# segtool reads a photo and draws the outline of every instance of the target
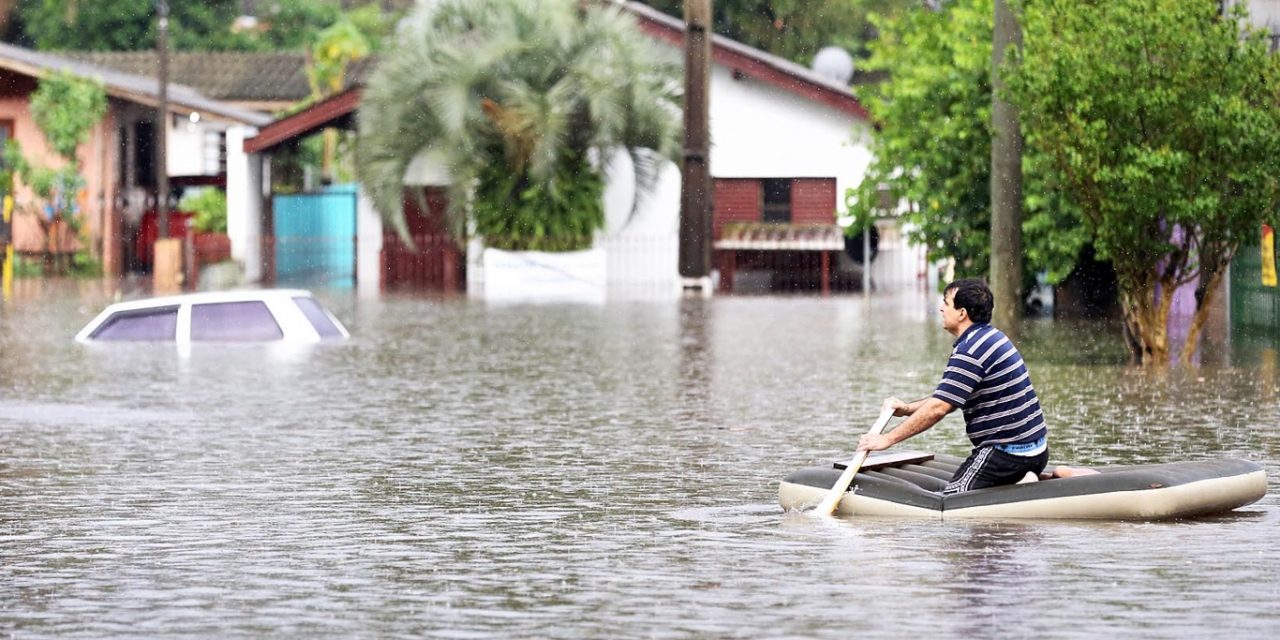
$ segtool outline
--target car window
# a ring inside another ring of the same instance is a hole
[[[193,305],[191,312],[191,341],[266,341],[283,339],[283,333],[265,303],[261,301],[214,303]]]
[[[293,297],[295,302],[322,339],[343,337],[342,332],[335,326],[318,301],[310,297]]]
[[[95,340],[112,341],[174,341],[176,331],[178,306],[138,310],[122,311],[113,314],[98,327],[90,337]]]

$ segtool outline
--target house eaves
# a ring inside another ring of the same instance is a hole
[[[353,121],[353,114],[358,110],[364,88],[356,85],[343,92],[316,103],[294,114],[278,119],[261,128],[258,134],[243,141],[243,152],[248,153],[257,153],[268,152],[289,142],[329,127],[350,127]]]
[[[848,87],[818,74],[803,66],[720,35],[714,35],[712,41],[712,57],[714,62],[729,68],[737,75],[752,78],[792,93],[809,100],[823,104],[867,121],[872,120],[869,112],[860,103]],[[684,47],[685,23],[658,10],[634,1],[618,0],[605,0],[609,3],[636,17],[642,30],[654,37],[677,47]]]
[[[56,71],[67,71],[76,75],[101,80],[108,96],[152,107],[159,107],[159,83],[157,79],[118,71],[74,60],[46,52],[39,52],[0,42],[0,68],[35,78],[39,78]],[[260,126],[270,123],[273,119],[270,115],[236,107],[208,98],[191,87],[170,83],[168,89],[169,109],[173,111],[199,111],[201,115],[241,124]]]

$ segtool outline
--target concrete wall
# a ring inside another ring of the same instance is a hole
[[[264,221],[265,178],[263,167],[264,156],[257,154],[246,154],[243,150],[243,140],[256,134],[256,128],[237,126],[227,129],[227,183],[228,229],[232,250],[232,258],[243,267],[246,282],[259,282],[263,277],[262,240]]]
[[[168,152],[166,160],[169,176],[217,175],[220,171],[217,162],[217,147],[218,139],[222,134],[223,126],[207,121],[193,122],[187,117],[178,116],[170,119],[170,128],[168,138]]]
[[[381,290],[381,253],[383,246],[383,227],[381,219],[364,190],[360,188],[357,197],[356,233],[357,237],[356,274],[356,283],[358,295],[362,297],[375,297]]]
[[[1226,4],[1233,5],[1243,3],[1247,5],[1251,21],[1260,28],[1266,29],[1272,33],[1280,33],[1280,0],[1231,0]]]
[[[115,195],[116,169],[114,161],[118,143],[115,135],[116,105],[114,101],[106,116],[91,131],[89,140],[80,147],[77,153],[85,186],[75,200],[84,226],[84,237],[95,254],[109,261],[108,268],[118,265],[119,253],[110,247],[103,249],[103,228],[110,228],[110,211]],[[21,146],[23,154],[32,164],[54,168],[65,166],[65,161],[53,152],[32,118],[27,95],[0,97],[0,119],[14,121],[13,136]],[[15,213],[13,221],[13,245],[17,252],[43,252],[46,248],[45,236],[35,215],[43,215],[44,206],[31,189],[18,179],[15,192]],[[82,239],[68,234],[59,247],[70,252],[80,246]]]

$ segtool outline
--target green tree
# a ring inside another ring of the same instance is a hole
[[[47,166],[24,158],[16,141],[10,141],[6,147],[5,161],[35,193],[39,200],[24,207],[27,213],[36,217],[48,240],[48,252],[57,256],[58,235],[52,231],[62,223],[78,231],[77,200],[84,183],[76,151],[88,138],[90,130],[101,120],[107,109],[106,93],[101,81],[79,77],[67,72],[56,72],[39,80],[38,87],[31,97],[30,108],[33,119],[51,148],[61,160],[60,166]]]
[[[107,2],[84,0],[27,0],[19,6],[18,13],[25,38],[40,50],[134,50],[154,48],[156,35],[154,0],[114,0]],[[229,28],[240,4],[237,0],[207,0],[200,2],[171,2],[171,43],[178,49],[211,49],[222,48],[233,39]]]
[[[403,12],[409,0],[398,0],[392,13],[383,14],[381,0],[366,0],[343,3],[339,0],[261,0],[256,3],[256,25],[246,26],[236,24],[243,3],[239,0],[170,1],[170,45],[177,50],[228,50],[261,51],[304,50],[312,44],[316,34],[343,17],[343,6],[357,5],[345,14],[367,35],[380,38],[388,33],[395,18]],[[141,50],[155,48],[156,30],[154,0],[25,0],[18,5],[16,16],[20,34],[19,41],[42,50]]]
[[[992,0],[952,0],[942,12],[912,11],[895,18],[873,18],[882,35],[872,45],[866,68],[887,72],[889,79],[877,86],[858,88],[860,96],[880,125],[872,139],[873,161],[862,183],[845,196],[856,222],[851,233],[867,225],[873,215],[902,201],[910,204],[903,216],[911,225],[912,240],[925,246],[930,260],[955,259],[956,277],[985,277],[990,270],[991,64]],[[1076,211],[1057,188],[1058,178],[1033,133],[1028,133],[1023,159],[1025,280],[1042,270],[1054,284],[1069,275],[1085,239]]]
[[[1110,260],[1117,274],[1128,344],[1136,362],[1167,365],[1170,354],[1168,323],[1173,291],[1184,284],[1196,283],[1196,311],[1180,357],[1190,359],[1226,268],[1241,242],[1255,237],[1263,221],[1275,223],[1280,202],[1280,180],[1274,160],[1280,156],[1280,58],[1270,54],[1263,35],[1249,31],[1241,6],[1221,16],[1218,2],[1206,0],[1038,0],[1025,11],[1025,58],[1009,86],[1041,148],[1046,150],[1072,200],[1080,205],[1087,231],[1100,255]]]
[[[713,27],[716,33],[802,64],[809,64],[818,50],[827,46],[840,46],[859,58],[865,53],[867,44],[875,38],[876,32],[868,17],[870,13],[896,13],[906,8],[919,5],[921,0],[715,0],[713,7]],[[641,0],[646,4],[678,18],[682,17],[683,0]]]
[[[338,94],[346,85],[346,72],[350,64],[370,55],[371,46],[369,40],[354,22],[344,18],[316,34],[314,42],[307,56],[307,75],[314,102]],[[332,182],[336,175],[335,164],[339,138],[337,129],[330,128],[322,131],[322,174],[328,180]]]
[[[306,50],[313,44],[316,34],[342,17],[341,7],[336,0],[272,0],[256,3],[258,25],[251,29],[238,30],[230,41],[216,48],[258,51]],[[212,40],[218,42],[220,37]]]
[[[590,247],[593,232],[603,224],[602,163],[621,147],[632,153],[640,185],[653,181],[659,158],[677,155],[680,123],[678,62],[639,30],[633,18],[616,8],[567,0],[447,0],[424,6],[406,20],[400,41],[385,54],[367,86],[359,116],[357,171],[379,211],[407,237],[402,207],[403,181],[408,164],[423,151],[430,152],[450,173],[450,228],[460,235],[468,216],[489,247],[562,251]]]

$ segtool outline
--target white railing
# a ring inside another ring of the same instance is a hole
[[[678,237],[675,233],[666,235],[621,234],[601,237],[597,242],[596,246],[605,250],[607,258],[607,280],[610,288],[619,287],[664,290],[676,288],[678,281]]]
[[[607,257],[607,282],[611,289],[668,291],[678,286],[678,271],[679,239],[677,233],[666,235],[621,234],[612,236],[600,236],[595,247],[604,249]],[[872,265],[871,279],[876,291],[889,291],[923,286],[927,267],[924,247],[909,245],[905,236],[890,226],[882,223],[878,254]],[[847,262],[839,254],[834,254],[833,265],[838,261]],[[855,271],[861,268],[854,264]]]
[[[922,286],[926,282],[928,267],[925,247],[909,243],[906,232],[895,219],[882,219],[877,222],[879,233],[878,255],[872,264],[871,277],[877,290],[899,290],[905,288]]]

